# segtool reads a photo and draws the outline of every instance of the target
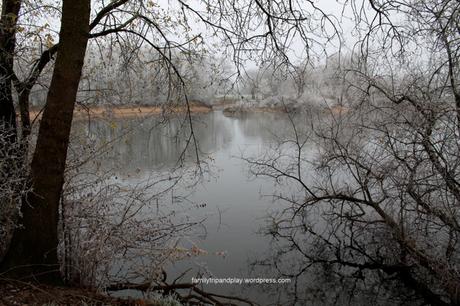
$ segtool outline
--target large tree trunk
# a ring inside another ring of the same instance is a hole
[[[12,92],[13,61],[16,42],[15,40],[17,20],[21,4],[21,0],[2,0],[2,9],[0,23],[0,132],[8,133],[7,139],[9,143],[14,143],[16,140],[16,116],[13,101]],[[5,133],[1,136],[5,137]]]
[[[20,152],[18,152],[17,139],[16,117],[12,94],[12,86],[13,66],[14,52],[16,43],[15,39],[17,19],[21,4],[20,0],[3,0],[2,4],[0,22],[0,184],[8,190],[2,190],[0,197],[0,261],[8,247],[17,213],[16,212],[17,198],[11,196],[11,189],[14,189],[18,173],[14,164],[21,161],[17,158]]]
[[[16,230],[12,240],[10,248],[2,264],[0,270],[9,271],[10,276],[21,277],[31,276],[42,281],[60,281],[59,265],[57,251],[58,239],[59,204],[63,184],[67,150],[75,102],[89,34],[90,0],[64,0],[63,5],[59,47],[52,79],[43,116],[40,125],[38,137],[31,167],[31,179],[33,190],[25,200],[22,206],[22,228]]]

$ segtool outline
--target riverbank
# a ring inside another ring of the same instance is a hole
[[[127,118],[144,117],[164,114],[187,113],[187,106],[143,106],[94,106],[88,107],[76,106],[74,113],[74,119],[99,118]],[[190,102],[190,109],[191,113],[207,113],[213,110],[211,107],[202,103],[196,102]],[[35,109],[30,111],[30,116],[31,120],[34,120],[42,114],[42,109]]]
[[[79,120],[91,118],[130,118],[154,116],[165,114],[174,114],[187,113],[187,106],[169,106],[165,107],[157,106],[143,106],[93,106],[89,107],[77,106],[74,111],[74,120]],[[298,110],[297,107],[276,106],[270,107],[245,107],[228,104],[222,104],[211,106],[198,102],[190,102],[190,112],[194,114],[208,113],[214,110],[222,110],[225,116],[231,117],[243,115],[249,113],[284,113]],[[331,113],[335,115],[347,113],[349,109],[345,107],[336,105],[328,108],[324,108],[320,111],[324,113]],[[43,109],[34,109],[30,111],[30,120],[35,120],[41,116]]]
[[[35,305],[39,306],[46,305],[51,305],[55,306],[62,305],[139,305],[135,300],[123,300],[109,297],[88,289],[65,287],[58,287],[40,284],[34,284],[26,282],[14,281],[0,281],[0,305]]]
[[[59,305],[92,306],[100,305],[109,306],[154,306],[171,305],[164,302],[140,299],[124,299],[112,297],[97,292],[91,289],[71,287],[63,287],[17,281],[10,280],[8,281],[0,280],[0,305],[11,306],[27,305],[42,306],[61,306]]]

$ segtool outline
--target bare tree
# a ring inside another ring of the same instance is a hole
[[[378,3],[371,0],[371,14],[366,16],[367,31],[358,49],[361,57],[346,79],[351,100],[346,111],[338,114],[333,112],[302,126],[291,115],[292,133],[264,157],[248,158],[253,174],[270,176],[280,184],[291,184],[291,192],[281,192],[275,195],[287,204],[270,222],[266,232],[274,237],[275,257],[259,261],[260,265],[272,265],[282,275],[296,279],[290,301],[321,300],[328,304],[352,304],[372,301],[379,304],[392,303],[407,304],[458,305],[460,300],[459,249],[459,188],[458,73],[458,63],[455,56],[458,51],[458,3],[454,1],[382,1]],[[363,11],[358,9],[358,16],[364,19]],[[326,290],[330,295],[321,295]],[[311,277],[313,271],[317,277]]]

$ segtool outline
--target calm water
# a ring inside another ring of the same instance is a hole
[[[265,217],[279,206],[270,196],[275,190],[274,182],[269,179],[250,177],[248,170],[248,164],[240,157],[261,156],[275,140],[275,134],[289,130],[289,122],[285,114],[257,113],[237,118],[227,117],[217,111],[208,114],[196,115],[194,119],[194,130],[199,146],[201,160],[208,162],[203,177],[193,188],[183,184],[171,192],[171,200],[179,201],[178,195],[188,195],[181,205],[193,207],[186,212],[196,220],[204,220],[203,225],[194,236],[180,241],[180,245],[186,248],[196,247],[205,251],[202,255],[182,260],[167,267],[168,277],[172,279],[189,268],[194,268],[184,276],[183,282],[190,282],[192,277],[198,272],[217,278],[236,277],[240,278],[251,277],[276,278],[276,274],[268,272],[256,274],[249,272],[249,263],[267,253],[269,246],[269,239],[257,232],[266,224]],[[113,122],[105,121],[93,121],[79,124],[99,143],[109,142],[114,139],[119,139],[101,160],[102,167],[113,171],[119,180],[135,184],[139,177],[152,176],[157,172],[177,167],[184,145],[188,129],[181,120],[172,119],[165,123],[159,123],[160,118],[120,119]],[[254,286],[249,290],[240,285],[205,285],[209,291],[247,296],[263,304],[268,303],[267,295]],[[194,167],[194,151],[188,149],[183,167]]]

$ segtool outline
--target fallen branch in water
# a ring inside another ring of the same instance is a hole
[[[165,283],[161,284],[143,283],[139,284],[129,283],[123,283],[119,284],[114,284],[105,288],[106,291],[135,290],[144,291],[161,291],[166,295],[174,293],[181,302],[186,302],[192,305],[196,303],[200,305],[207,304],[219,306],[229,306],[238,305],[231,302],[230,301],[237,301],[253,306],[257,305],[257,304],[246,299],[234,296],[230,296],[207,292],[197,287],[197,284],[187,283],[175,283],[169,284]],[[182,295],[177,292],[177,290],[189,289],[189,293],[186,295]],[[223,302],[222,299],[229,301],[229,302]]]

